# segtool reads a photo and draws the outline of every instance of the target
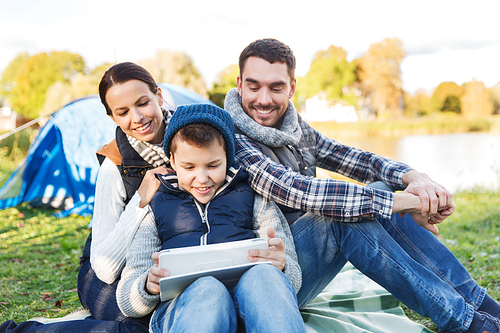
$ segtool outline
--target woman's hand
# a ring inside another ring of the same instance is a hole
[[[139,206],[141,208],[145,207],[150,203],[153,196],[159,188],[160,183],[158,179],[156,178],[155,173],[164,174],[172,173],[172,169],[169,169],[164,166],[161,166],[147,171],[137,191],[141,199]]]
[[[156,295],[160,293],[160,288],[159,281],[161,278],[169,276],[171,274],[166,270],[159,268],[159,254],[160,253],[156,252],[152,254],[152,258],[155,263],[150,269],[148,275],[146,282],[146,291],[152,295]]]
[[[284,269],[286,261],[286,249],[283,240],[279,238],[276,238],[276,234],[273,228],[269,227],[267,231],[268,241],[269,246],[267,250],[249,250],[249,254],[248,259],[253,262],[264,261],[271,261],[274,266],[282,271]]]

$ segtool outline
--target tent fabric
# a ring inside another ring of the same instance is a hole
[[[12,207],[27,201],[34,207],[49,207],[63,209],[57,216],[63,217],[73,213],[84,216],[92,214],[93,209],[95,186],[99,166],[95,153],[102,145],[111,141],[114,137],[116,125],[106,114],[104,107],[97,95],[92,95],[71,102],[53,114],[47,122],[39,131],[28,152],[27,156],[0,190],[0,209]],[[159,83],[166,101],[173,109],[180,105],[198,103],[213,103],[200,95],[187,89],[169,84]]]

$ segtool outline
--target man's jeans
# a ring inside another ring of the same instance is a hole
[[[463,332],[470,326],[474,311],[481,305],[486,292],[474,281],[463,266],[456,258],[432,233],[421,227],[407,214],[403,218],[396,214],[389,219],[376,219],[364,222],[340,223],[326,217],[307,213],[291,225],[292,232],[299,261],[302,271],[302,286],[297,296],[300,308],[304,306],[322,291],[348,261],[366,275],[386,289],[407,306],[421,315],[432,319],[440,331]]]
[[[128,333],[143,332],[148,332],[149,317],[137,318],[129,318],[123,315],[119,309],[116,302],[116,288],[118,281],[110,285],[99,280],[90,266],[89,259],[82,264],[78,278],[78,293],[82,305],[90,310],[92,316],[84,320],[67,321],[58,323],[44,324],[33,321],[24,322],[17,325],[12,321],[3,322],[0,326],[0,332],[51,332],[55,333],[60,332],[71,332],[75,333],[94,332]]]
[[[305,332],[305,327],[298,308],[294,288],[288,277],[271,265],[258,265],[248,270],[241,278],[237,285],[230,293],[221,282],[212,277],[204,277],[197,280],[175,299],[171,301],[160,303],[153,315],[150,328],[152,332],[237,332],[237,326],[245,327],[247,333],[254,332]]]

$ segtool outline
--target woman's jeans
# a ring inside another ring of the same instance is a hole
[[[297,305],[297,300],[293,286],[288,277],[271,265],[258,265],[245,272],[234,289],[230,291],[220,282],[212,277],[204,277],[197,280],[174,300],[160,303],[153,315],[150,328],[152,332],[236,332],[238,328],[245,328],[246,332],[305,332],[305,327]]]
[[[21,323],[17,325],[12,321],[8,321],[0,325],[0,332],[71,332],[75,333],[94,332],[109,332],[113,333],[126,332],[148,332],[148,327],[150,316],[141,318],[129,318],[123,315],[119,309],[116,302],[116,288],[118,281],[110,285],[107,284],[98,279],[91,267],[88,259],[82,265],[78,277],[78,294],[82,305],[90,310],[92,316],[83,320],[68,321],[58,323],[44,324],[34,321],[29,321]]]
[[[471,323],[474,311],[482,304],[486,291],[476,283],[458,260],[433,234],[421,227],[407,213],[403,218],[396,213],[389,219],[375,219],[363,222],[341,223],[326,217],[307,213],[291,225],[291,229],[302,273],[302,287],[297,295],[299,307],[302,307],[319,294],[338,273],[348,260],[359,270],[386,289],[404,304],[421,315],[432,319],[440,331],[453,332],[465,332]]]

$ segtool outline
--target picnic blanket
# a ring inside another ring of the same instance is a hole
[[[342,270],[322,292],[306,306],[300,310],[306,326],[307,332],[312,333],[318,332],[353,333],[363,333],[367,332],[374,333],[432,333],[432,331],[412,321],[406,317],[397,299],[386,290],[363,274],[348,262]]]

